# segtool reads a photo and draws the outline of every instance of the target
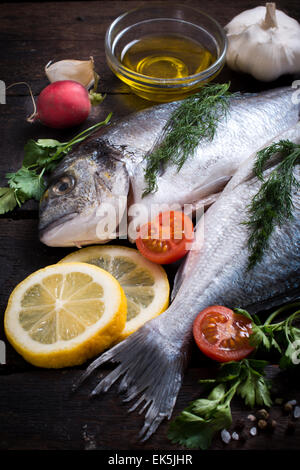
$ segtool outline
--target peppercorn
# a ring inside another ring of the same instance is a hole
[[[262,430],[266,429],[268,424],[266,420],[262,419],[259,419],[258,423],[258,427]]]
[[[265,420],[267,420],[269,418],[269,414],[266,409],[262,409],[257,412],[257,417],[260,421],[260,419]]]
[[[288,402],[284,404],[283,407],[283,411],[288,414],[290,414],[291,413],[293,409],[293,405],[290,403]]]

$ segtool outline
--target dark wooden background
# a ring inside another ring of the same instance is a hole
[[[84,367],[56,370],[38,369],[25,362],[8,344],[3,331],[3,316],[9,295],[18,282],[37,269],[55,263],[72,250],[48,248],[39,242],[37,231],[38,218],[37,203],[29,202],[23,207],[0,217],[0,338],[6,345],[6,364],[0,366],[0,449],[19,450],[80,450],[85,449],[112,450],[180,450],[180,446],[173,445],[166,437],[168,423],[164,422],[156,433],[145,443],[138,443],[137,435],[144,418],[135,413],[130,414],[113,389],[102,397],[91,400],[88,396],[97,380],[97,373],[72,396],[71,385]],[[115,119],[153,104],[132,95],[129,89],[114,77],[106,64],[104,50],[104,34],[111,21],[120,14],[144,3],[136,1],[97,1],[0,3],[0,78],[8,85],[25,80],[31,86],[35,96],[48,84],[43,68],[49,61],[69,58],[84,59],[94,56],[97,71],[101,78],[98,90],[108,95],[100,107],[94,108],[89,118],[80,129],[104,119],[111,110]],[[10,89],[7,94],[7,103],[0,106],[0,186],[5,185],[5,173],[19,169],[23,156],[23,148],[28,139],[50,137],[66,140],[79,130],[60,132],[48,129],[38,124],[27,124],[26,117],[32,113],[32,104],[26,86],[20,85]],[[211,449],[232,449],[297,450],[300,443],[300,425],[296,421],[294,434],[287,434],[287,427],[290,419],[277,404],[271,409],[271,414],[277,421],[277,427],[272,434],[260,433],[255,437],[250,437],[248,432],[251,424],[247,417],[250,412],[238,399],[233,402],[233,424],[240,418],[245,419],[247,438],[245,442],[233,441],[227,446],[217,436]],[[195,350],[177,401],[173,416],[180,412],[189,402],[200,395],[201,387],[196,383],[199,378],[213,374],[215,365]],[[258,1],[242,0],[214,0],[206,1],[182,1],[199,7],[217,19],[223,26],[241,11],[262,4]],[[225,67],[216,80],[220,82],[231,80],[231,90],[254,91],[291,83],[295,77],[283,77],[270,84],[259,83],[250,77],[233,73]],[[299,378],[280,373],[276,367],[269,366],[268,375],[277,376],[278,388],[277,395],[287,399],[300,399]],[[276,6],[300,21],[299,0],[279,0]],[[171,268],[168,272],[171,280],[173,273]]]

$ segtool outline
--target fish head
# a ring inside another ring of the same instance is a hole
[[[69,154],[60,162],[51,175],[47,188],[40,201],[39,214],[39,235],[41,242],[49,246],[80,246],[95,243],[105,243],[116,237],[120,221],[125,214],[129,184],[129,176],[124,162],[120,159],[121,155],[116,151],[107,147],[104,143],[97,141],[80,146],[78,150]]]

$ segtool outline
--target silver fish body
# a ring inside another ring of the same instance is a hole
[[[104,392],[115,382],[122,377],[118,391],[125,393],[125,401],[136,400],[132,410],[142,404],[145,412],[145,423],[140,435],[145,440],[154,432],[165,417],[170,418],[182,381],[183,374],[189,358],[189,352],[192,341],[192,324],[199,311],[209,306],[218,304],[233,308],[240,307],[256,313],[263,306],[271,307],[285,301],[291,300],[300,291],[300,193],[295,190],[292,197],[294,207],[292,220],[281,226],[276,226],[271,236],[269,246],[261,261],[249,271],[247,267],[249,257],[248,244],[248,227],[241,222],[247,220],[249,203],[262,184],[253,174],[254,154],[240,168],[225,188],[218,200],[207,210],[200,222],[203,232],[197,226],[196,233],[200,235],[201,246],[196,247],[189,252],[178,274],[175,284],[174,298],[169,307],[163,314],[147,323],[134,334],[96,359],[88,368],[81,378],[81,382],[96,368],[108,361],[120,363],[115,369],[99,382],[92,394]],[[300,143],[300,125],[283,134],[279,137]],[[296,178],[300,183],[300,164],[293,170]],[[273,169],[271,167],[265,171],[265,177]]]
[[[187,160],[179,172],[174,165],[168,163],[157,178],[158,190],[143,197],[143,193],[146,187],[144,173],[147,162],[145,157],[158,143],[163,133],[164,128],[174,110],[179,106],[180,102],[171,103],[155,106],[133,114],[108,126],[74,149],[58,166],[53,173],[47,190],[40,204],[40,238],[43,243],[52,246],[79,246],[94,243],[106,242],[117,236],[117,230],[123,216],[129,221],[130,208],[142,207],[144,212],[139,214],[139,223],[144,222],[161,211],[170,208],[180,209],[186,204],[196,207],[212,202],[243,161],[266,142],[296,124],[299,118],[299,104],[294,104],[292,98],[293,88],[282,88],[256,94],[243,95],[231,99],[229,115],[219,122],[213,141],[202,141],[198,146],[194,155]],[[115,211],[116,216],[106,233],[100,222],[104,219],[104,208],[110,204]]]

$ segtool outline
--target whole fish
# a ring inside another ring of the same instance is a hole
[[[189,203],[191,210],[211,204],[242,162],[266,142],[296,124],[299,118],[299,104],[293,103],[292,96],[294,91],[290,86],[256,94],[235,96],[231,98],[228,116],[219,122],[213,141],[203,141],[199,143],[194,155],[187,160],[179,172],[174,164],[167,164],[157,179],[158,190],[143,197],[143,193],[146,187],[144,173],[147,162],[146,156],[155,146],[161,137],[165,126],[174,111],[182,102],[176,102],[154,106],[131,115],[102,129],[67,155],[54,171],[40,205],[40,217],[39,228],[41,241],[50,246],[80,246],[88,244],[106,242],[122,233],[119,226],[125,221],[124,235],[128,234],[131,241],[135,239],[135,224],[131,237],[128,222],[133,221],[145,222],[163,210],[170,208],[179,210]],[[111,209],[112,216],[107,225],[106,208]],[[135,214],[133,209],[141,211]]]
[[[154,432],[165,417],[170,418],[188,361],[192,337],[192,324],[199,311],[211,305],[222,305],[232,308],[242,307],[252,313],[293,299],[295,295],[299,296],[300,284],[300,194],[296,189],[292,195],[294,217],[285,224],[275,227],[271,236],[269,246],[260,262],[248,271],[248,227],[242,223],[248,219],[249,204],[263,183],[253,175],[254,154],[240,168],[225,188],[218,200],[203,215],[204,223],[199,222],[203,228],[203,242],[201,246],[189,252],[175,282],[175,296],[168,309],[158,317],[148,322],[136,332],[92,362],[81,378],[80,383],[96,368],[108,361],[120,363],[117,367],[98,383],[92,395],[105,391],[120,378],[119,392],[125,393],[125,401],[137,400],[131,410],[143,404],[143,410],[147,410],[145,416],[145,423],[140,435],[145,440]],[[300,144],[300,127],[299,125],[281,135],[280,139],[288,139]],[[263,173],[265,177],[278,163],[275,157],[267,170]],[[293,169],[295,177],[300,184],[300,164]],[[196,234],[201,233],[198,226]]]

